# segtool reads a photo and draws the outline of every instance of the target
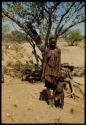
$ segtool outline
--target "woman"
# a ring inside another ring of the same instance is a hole
[[[61,51],[56,45],[56,41],[54,37],[50,37],[49,40],[49,47],[45,50],[44,54],[43,65],[42,80],[45,80],[45,87],[47,88],[48,100],[49,105],[54,106],[54,91],[56,86],[55,83],[56,85],[56,80],[58,80],[61,74]]]

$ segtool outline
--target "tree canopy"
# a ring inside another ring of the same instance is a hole
[[[54,35],[57,41],[57,38],[63,36],[65,32],[66,32],[70,29],[78,24],[79,24],[85,21],[85,11],[84,13],[85,3],[83,2],[47,2],[43,1],[45,2],[3,2],[2,5],[2,15],[3,19],[8,18],[14,22],[26,33],[27,37],[29,36],[32,40],[30,43],[33,48],[38,47],[41,52],[43,52],[42,51],[41,45],[43,44],[46,48],[48,41],[48,39],[50,35]]]

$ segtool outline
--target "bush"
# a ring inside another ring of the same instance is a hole
[[[79,30],[74,30],[76,31],[69,31],[66,36],[65,39],[65,40],[69,43],[67,44],[71,46],[78,45],[78,43],[82,40],[83,40],[84,37],[83,36]]]
[[[25,33],[24,33],[17,31],[12,31],[11,36],[12,41],[22,42],[26,40],[26,36]]]
[[[7,34],[3,34],[2,36],[2,40],[7,42],[11,42],[9,41],[14,42],[21,43],[27,41],[26,34],[22,32],[18,31],[12,31],[12,32],[8,34],[7,32]]]

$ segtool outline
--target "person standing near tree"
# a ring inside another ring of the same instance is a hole
[[[46,50],[45,48],[43,59],[43,67],[42,76],[42,80],[46,81],[45,82],[45,87],[47,88],[48,100],[49,106],[50,104],[53,108],[54,104],[54,91],[56,87],[56,80],[58,80],[60,78],[61,74],[61,52],[60,47],[59,49],[56,45],[56,41],[57,42],[53,36],[52,35],[49,39],[49,46]]]

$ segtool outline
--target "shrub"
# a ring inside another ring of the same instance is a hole
[[[84,37],[83,36],[79,30],[75,30],[73,31],[69,31],[66,36],[65,39],[67,41],[68,45],[72,46],[77,45],[78,45],[78,43],[82,40],[83,40]]]

